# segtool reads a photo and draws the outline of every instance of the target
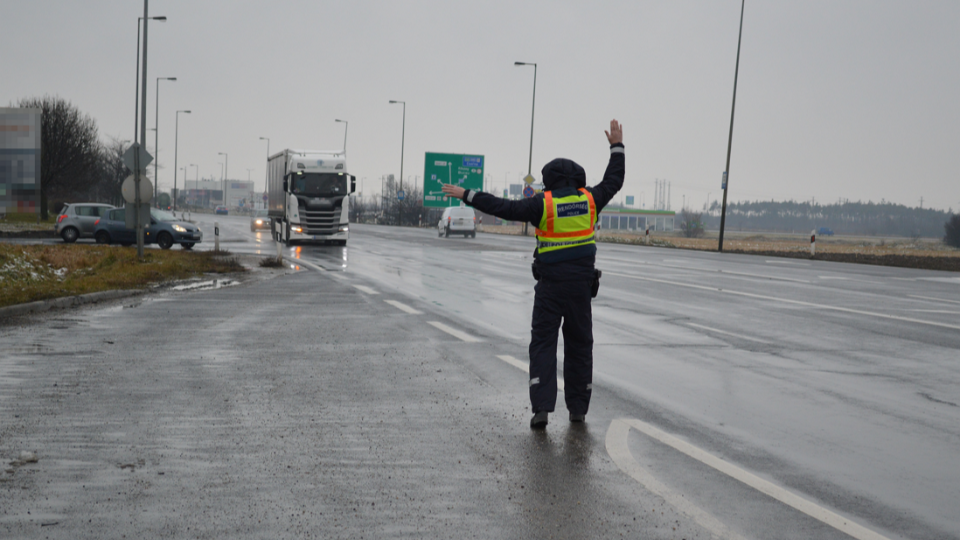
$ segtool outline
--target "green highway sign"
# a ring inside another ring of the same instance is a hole
[[[444,197],[442,193],[442,184],[449,184],[458,185],[466,189],[483,190],[483,178],[484,156],[478,155],[444,154],[427,152],[425,156],[423,195],[423,207],[447,207],[460,205],[460,200],[452,197]]]

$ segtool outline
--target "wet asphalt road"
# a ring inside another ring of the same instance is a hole
[[[166,534],[187,537],[519,537],[775,538],[960,538],[960,397],[957,360],[960,343],[960,277],[935,272],[601,244],[598,264],[605,276],[595,307],[595,397],[584,429],[569,427],[561,404],[545,434],[531,433],[524,372],[533,284],[528,272],[532,239],[479,234],[476,239],[438,238],[435,231],[353,225],[349,247],[307,245],[283,251],[305,271],[215,291],[158,294],[132,304],[65,312],[0,328],[0,345],[10,352],[0,364],[0,453],[6,462],[25,449],[39,453],[39,463],[15,466],[0,486],[0,536],[81,537]],[[219,216],[224,247],[238,253],[276,253],[265,233],[250,233],[245,218]],[[213,216],[197,216],[210,249]],[[671,435],[696,448],[692,456],[669,444]],[[733,467],[722,472],[708,466],[717,457]],[[765,495],[751,477],[773,486]]]

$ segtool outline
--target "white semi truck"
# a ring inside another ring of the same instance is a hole
[[[271,230],[275,239],[288,244],[299,241],[316,240],[346,245],[349,235],[350,196],[356,189],[356,178],[347,173],[345,155],[341,152],[331,152],[287,149],[268,157],[268,215],[271,221]]]

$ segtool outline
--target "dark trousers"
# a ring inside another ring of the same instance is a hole
[[[588,412],[592,386],[593,346],[591,300],[591,282],[587,280],[553,282],[540,279],[536,284],[529,351],[530,361],[530,395],[533,412],[553,412],[556,404],[557,388],[557,362],[558,330],[562,327],[564,339],[564,390],[567,409],[571,414],[584,414]]]

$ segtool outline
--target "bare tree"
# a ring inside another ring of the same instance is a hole
[[[123,154],[130,146],[130,142],[111,137],[108,143],[102,144],[99,166],[98,181],[94,190],[94,198],[98,201],[118,205],[122,205],[121,186],[123,181],[130,173],[122,159]]]
[[[703,213],[699,212],[695,212],[685,208],[680,215],[680,228],[685,237],[692,238],[702,237],[704,233]]]
[[[960,248],[960,214],[952,215],[948,221],[944,224],[945,234],[943,241],[949,246]]]
[[[90,116],[81,113],[77,107],[62,98],[54,96],[45,96],[41,98],[27,98],[19,100],[19,107],[41,109],[41,219],[48,218],[48,199],[70,199],[87,194],[98,181],[101,150],[96,123]]]

